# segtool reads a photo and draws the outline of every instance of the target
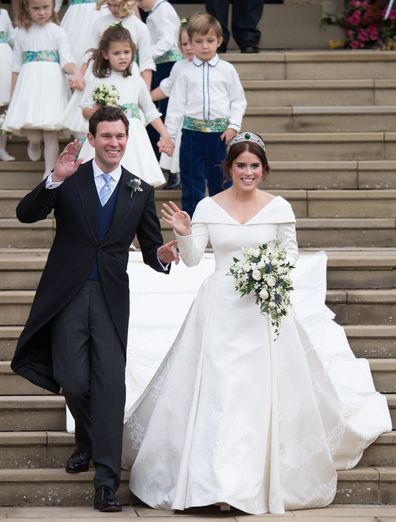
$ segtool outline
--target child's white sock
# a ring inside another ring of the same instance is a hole
[[[28,156],[31,161],[38,161],[41,156],[41,149],[42,131],[38,129],[31,129],[26,131],[27,138],[29,143],[28,144],[27,152]]]
[[[54,168],[57,158],[59,154],[59,148],[58,135],[57,131],[43,131],[44,145],[44,149],[45,171],[43,177],[44,180],[50,173]]]
[[[15,157],[11,156],[6,150],[7,135],[0,135],[0,161],[11,161],[15,160]]]

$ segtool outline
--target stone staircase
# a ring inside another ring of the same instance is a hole
[[[396,67],[396,52],[315,52],[268,52],[257,55],[228,54],[227,58],[238,68],[246,90],[249,105],[243,128],[260,132],[267,143],[271,171],[264,187],[289,199],[298,219],[297,227],[300,247],[310,250],[325,249],[329,255],[327,304],[337,313],[337,321],[344,326],[354,353],[368,358],[377,389],[386,394],[393,419],[395,431],[381,436],[364,454],[359,466],[353,470],[339,472],[337,503],[396,503],[396,313]],[[62,468],[73,447],[73,437],[65,432],[65,405],[62,397],[52,395],[28,383],[11,372],[9,363],[19,334],[26,319],[54,233],[54,223],[52,217],[33,225],[22,225],[15,219],[15,205],[23,195],[41,180],[42,163],[27,162],[25,141],[13,138],[9,151],[17,156],[18,162],[0,164],[0,505],[83,505],[92,503],[92,472],[68,476]],[[179,200],[180,193],[157,190],[156,194],[158,209],[164,200]],[[120,493],[123,502],[131,502],[125,473]],[[171,230],[163,227],[165,239],[172,238]]]

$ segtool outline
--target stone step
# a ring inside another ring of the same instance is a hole
[[[396,247],[395,218],[298,218],[297,223],[297,237],[300,248],[312,247],[316,248],[345,247],[361,248],[376,247]],[[22,224],[15,218],[0,219],[0,248],[47,248],[51,246],[55,230],[55,224],[53,219],[49,218],[33,224]],[[174,239],[172,230],[162,222],[162,230],[165,242]]]
[[[327,250],[328,260],[327,283],[328,289],[396,288],[396,249],[388,248],[381,249]],[[36,288],[47,258],[48,249],[35,250],[27,249],[0,249],[0,290],[32,290]]]
[[[243,85],[249,107],[288,106],[378,106],[386,105],[396,106],[396,80],[390,79],[367,79],[289,80],[285,80],[244,80]]]
[[[387,358],[389,359],[396,358],[396,325],[384,325],[344,325],[348,340],[353,351],[357,357],[364,357],[370,359],[378,358],[382,359]],[[22,330],[22,326],[0,326],[0,361],[9,361],[14,355],[17,340]]]
[[[354,353],[358,357],[364,357],[369,359],[380,358],[396,358],[396,325],[380,325],[345,325],[344,329],[351,347]]]
[[[308,217],[319,218],[326,217],[369,218],[396,217],[396,189],[378,190],[352,189],[334,190],[313,190],[293,189],[289,190],[277,189],[270,189],[271,194],[282,196],[292,204],[296,217]],[[15,217],[15,209],[18,203],[27,192],[20,190],[0,190],[0,219]],[[170,199],[180,205],[181,191],[174,191],[156,190],[156,197],[157,211],[159,216],[162,204]]]
[[[0,469],[0,481],[2,485],[0,492],[0,506],[83,506],[92,505],[93,499],[93,470],[75,475],[68,474],[62,469],[35,468],[31,469]],[[379,466],[375,467],[357,467],[351,470],[338,472],[337,494],[334,503],[341,504],[391,504],[396,502],[396,487],[394,482],[396,477],[396,469],[392,466]],[[121,477],[121,483],[118,496],[122,504],[127,505],[132,504],[134,500],[128,488],[129,472],[123,471]],[[154,510],[151,515],[157,515]]]
[[[316,160],[320,161],[327,160],[335,160],[339,161],[348,160],[396,160],[396,133],[390,132],[349,132],[291,133],[266,133],[261,135],[268,146],[268,156],[270,162],[274,160],[290,161],[294,159],[295,161]]]
[[[66,428],[66,423],[65,402],[63,396],[51,395],[38,395],[34,396],[0,396],[0,432],[19,431],[64,431]]]
[[[385,217],[396,218],[396,189],[381,190],[349,189],[306,190],[300,189],[296,190],[269,189],[272,194],[282,196],[292,204],[296,217],[305,218],[380,218]],[[181,191],[171,191],[157,190],[156,195],[156,203],[159,216],[162,204],[170,199],[180,205]],[[3,195],[7,191],[0,191],[0,205]]]
[[[255,106],[248,106],[243,121],[243,127],[257,133],[261,133],[265,136],[269,133],[314,133],[360,132],[363,128],[366,132],[392,132],[396,130],[396,106],[298,106],[294,104],[290,106],[265,107]]]
[[[54,222],[54,218],[48,218],[35,223],[25,224],[21,223],[15,218],[2,218],[0,221],[0,248],[48,248],[51,246],[55,233]]]
[[[32,384],[25,379],[15,374],[11,369],[9,361],[0,361],[0,396],[24,396],[29,395],[33,396],[42,395],[50,395],[50,393]],[[370,364],[376,389],[382,393],[396,393],[396,359],[370,359]]]
[[[269,161],[311,161],[316,160],[320,161],[381,160],[396,160],[396,132],[385,132],[381,131],[363,132],[264,132],[265,119],[261,118],[263,124],[259,129],[268,146],[268,155]],[[28,161],[26,150],[26,140],[19,138],[13,138],[9,145],[9,152],[15,156],[20,161]],[[251,130],[244,123],[243,130]],[[65,144],[64,139],[61,143],[61,149]],[[7,167],[14,162],[6,162]],[[39,175],[39,182],[42,177]]]
[[[391,248],[385,248],[383,249],[357,250],[327,250],[328,259],[327,278],[327,288],[332,289],[343,289],[396,288],[396,250]]]
[[[63,468],[67,459],[74,450],[74,434],[61,431],[33,431],[29,432],[0,432],[0,469]],[[396,466],[396,431],[381,435],[371,446],[366,449],[358,466]]]
[[[66,422],[65,407],[65,402],[62,396],[53,395],[43,396],[0,396],[0,432],[4,432],[59,431],[65,431]],[[396,429],[396,394],[387,394],[386,396],[392,419],[393,429]]]
[[[0,361],[0,396],[24,396],[31,395],[29,396],[52,395],[51,393],[40,387],[35,386],[25,379],[14,373],[11,368],[9,361]]]
[[[396,325],[396,289],[387,289],[345,290],[341,289],[335,290],[328,290],[326,301],[328,305],[336,314],[336,319],[339,324],[369,324]],[[14,326],[23,325],[27,318],[35,292],[28,290],[12,290],[8,291],[0,291],[0,326]]]
[[[356,160],[334,161],[330,159],[326,161],[317,160],[313,161],[270,161],[271,171],[264,184],[266,189],[302,189],[306,190],[313,189],[396,189],[396,160],[380,160],[370,161]],[[0,190],[15,190],[13,204],[17,205],[17,198],[35,187],[41,180],[41,174],[44,168],[41,162],[35,163],[28,161],[18,161],[14,162],[0,162]],[[164,191],[164,196],[169,198],[175,191]],[[155,195],[160,195],[163,191],[158,188]]]
[[[334,218],[330,219],[320,218],[301,218],[297,220],[297,239],[300,248],[313,248],[317,249],[340,248],[371,248],[396,247],[395,224],[395,218],[376,218],[366,219]],[[172,230],[168,226],[162,225],[162,232],[165,242],[174,239],[174,235]]]
[[[368,325],[396,325],[396,289],[369,290],[329,290],[327,293],[326,302],[336,315],[336,322],[343,325],[361,324]]]
[[[227,61],[231,62],[237,69],[242,80],[307,80],[378,79],[388,80],[396,78],[396,68],[391,66],[396,62],[396,51],[363,51],[353,52],[347,51],[284,51],[264,52],[254,55],[246,55],[238,53],[227,53]]]
[[[11,360],[15,352],[16,344],[22,330],[22,326],[0,326],[0,361],[7,361]]]

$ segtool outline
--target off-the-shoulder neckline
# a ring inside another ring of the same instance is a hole
[[[235,218],[227,211],[216,201],[211,197],[207,198],[210,200],[219,208],[233,221],[241,226],[249,224],[252,221],[264,211],[267,207],[271,205],[272,202],[280,197],[281,196],[275,196],[267,203],[257,212],[251,217],[246,221],[242,223]]]

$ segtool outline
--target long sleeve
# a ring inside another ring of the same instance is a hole
[[[142,110],[147,124],[160,117],[161,113],[157,109],[151,98],[150,94],[145,83],[143,79],[139,75],[139,91],[138,100],[139,106]]]
[[[202,258],[209,240],[209,232],[207,224],[196,223],[192,225],[192,234],[188,236],[180,236],[175,231],[175,235],[178,242],[178,246],[181,257],[184,263],[188,266],[193,266],[198,264]]]
[[[71,63],[75,63],[74,59],[71,53],[68,37],[66,33],[63,28],[57,26],[59,31],[58,44],[58,50],[60,58],[60,64],[63,70],[65,65]]]
[[[43,180],[40,184],[23,198],[19,203],[16,209],[17,219],[23,223],[33,223],[46,218],[51,211],[55,208],[57,200],[59,189],[56,188],[52,190],[45,188],[46,184],[46,180]]]
[[[21,40],[22,32],[21,34],[22,29],[17,28],[14,33],[14,43],[12,59],[11,68],[12,72],[19,73],[22,66],[22,51]]]
[[[277,234],[279,240],[280,240],[283,247],[286,250],[289,261],[294,264],[297,260],[298,256],[298,246],[296,236],[296,228],[295,223],[289,222],[291,223],[282,223],[278,225],[278,229]]]
[[[242,120],[246,109],[247,103],[243,88],[238,74],[236,70],[232,67],[232,80],[230,84],[229,97],[230,95],[230,115],[228,128],[229,126],[239,132],[242,124]]]
[[[187,101],[187,86],[185,74],[179,74],[175,80],[169,100],[165,125],[169,133],[173,139],[176,139],[177,134],[182,125],[183,117],[185,113]]]

